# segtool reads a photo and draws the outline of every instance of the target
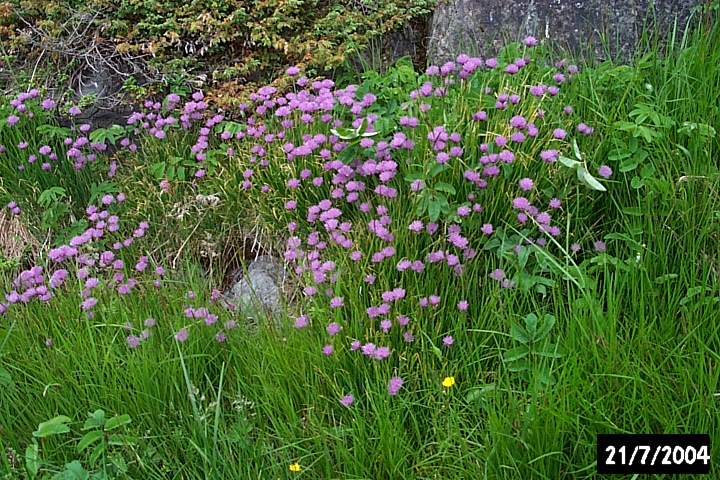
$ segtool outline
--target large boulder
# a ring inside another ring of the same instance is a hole
[[[667,33],[676,22],[680,33],[691,14],[691,9],[699,4],[701,0],[593,0],[585,1],[551,0],[440,0],[431,18],[429,30],[428,57],[432,63],[439,64],[455,59],[459,53],[475,54],[484,57],[495,54],[508,41],[520,41],[530,34],[539,40],[548,39],[557,47],[573,52],[591,52],[596,59],[606,59],[609,55],[615,59],[626,60],[632,55],[640,41],[644,25],[657,26],[659,32]]]
[[[285,280],[285,270],[284,265],[280,260],[268,255],[263,255],[247,263],[246,267],[237,272],[231,286],[225,291],[220,300],[221,304],[245,317],[250,323],[256,326],[258,321],[263,318],[277,321],[284,311],[284,303],[281,290]]]

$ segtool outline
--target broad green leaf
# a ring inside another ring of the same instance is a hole
[[[496,387],[495,383],[491,383],[481,387],[477,387],[470,389],[465,398],[466,402],[471,403],[475,402],[479,400],[489,393],[495,391]]]
[[[518,263],[521,270],[524,269],[529,259],[531,251],[531,249],[526,246],[520,246],[518,253]]]
[[[631,187],[635,189],[639,189],[643,187],[645,185],[643,179],[642,179],[638,176],[634,176],[631,180]]]
[[[38,429],[32,433],[34,437],[43,438],[51,435],[65,433],[70,431],[70,429],[65,423],[72,421],[69,417],[62,415],[58,415],[52,419],[39,424]]]
[[[107,444],[105,442],[101,442],[96,444],[91,454],[89,459],[91,465],[94,465],[100,457],[103,455],[107,448]]]
[[[120,453],[109,456],[110,462],[121,472],[127,472],[128,468],[126,463],[122,455]]]
[[[451,185],[447,183],[443,182],[438,182],[438,183],[434,185],[434,189],[440,191],[442,191],[451,195],[455,195],[457,193],[456,192],[455,188]]]
[[[411,183],[417,180],[424,179],[424,174],[422,173],[410,173],[412,174],[407,174],[404,178],[407,182]]]
[[[94,430],[84,435],[80,441],[77,446],[77,451],[81,452],[90,445],[95,442],[99,440],[103,437],[104,433],[99,430]]]
[[[624,207],[622,210],[623,214],[633,216],[643,216],[644,214],[640,207]]]
[[[584,166],[580,165],[578,168],[578,177],[585,185],[594,190],[606,192],[606,188],[586,170]]]
[[[670,273],[672,274],[661,275],[663,276],[657,277],[655,278],[654,282],[659,285],[665,283],[678,277],[678,274]]]
[[[508,363],[507,367],[509,371],[514,372],[521,372],[530,370],[530,365],[525,357],[515,361],[513,361]]]
[[[179,166],[177,170],[177,176],[178,180],[183,181],[185,181],[186,177],[186,167],[182,166]],[[212,173],[211,171],[210,174]]]
[[[556,320],[554,316],[549,314],[545,314],[543,323],[537,332],[535,337],[535,341],[539,341],[546,337],[555,324]]]
[[[536,335],[538,319],[534,313],[529,313],[525,318],[525,324],[527,333],[531,341],[536,341]]]
[[[331,132],[339,138],[343,140],[348,140],[353,139],[357,137],[356,131],[352,129],[345,127],[339,127],[335,129],[331,129]]]
[[[111,430],[131,423],[131,417],[127,414],[122,414],[124,415],[117,416],[109,419],[105,424],[105,431],[109,431]]]
[[[543,385],[551,386],[555,384],[555,380],[550,370],[547,366],[540,366],[535,372],[538,379]]]
[[[111,434],[108,438],[108,444],[114,446],[137,445],[137,440],[135,437],[127,435]]]
[[[368,126],[368,122],[367,117],[364,117],[362,122],[360,126],[357,131],[357,134],[361,136],[366,132]]]
[[[619,170],[620,172],[625,173],[634,170],[638,166],[640,162],[635,156],[626,159],[620,163]]]
[[[39,453],[39,446],[34,439],[32,444],[28,445],[25,452],[25,464],[27,469],[32,477],[36,476],[40,468],[41,464]]]
[[[565,355],[564,352],[558,345],[549,343],[542,348],[535,350],[535,354],[551,358],[561,358]]]
[[[160,180],[164,178],[165,174],[165,170],[166,166],[165,162],[159,162],[152,165],[149,170],[151,175],[157,180]]]
[[[425,195],[421,194],[421,196],[417,197],[418,203],[416,211],[416,215],[418,216],[422,216],[428,208],[429,206],[429,195]]]
[[[222,121],[216,128],[216,132],[219,133],[226,131],[230,133],[234,136],[243,129],[243,124],[231,121]]]
[[[651,163],[646,163],[641,170],[640,174],[643,179],[646,179],[652,177],[656,171],[655,166]]]
[[[503,361],[507,363],[515,361],[527,356],[530,352],[530,348],[526,345],[522,345],[515,348],[508,350],[503,353]]]
[[[531,342],[532,337],[526,329],[522,326],[512,321],[510,331],[512,338],[524,344]]]
[[[440,173],[446,169],[445,165],[447,164],[441,164],[436,162],[431,164],[430,168],[428,173],[431,178],[436,176]]]
[[[573,150],[576,157],[579,161],[582,161],[582,159],[579,148],[577,142],[577,141],[574,137],[573,142]]]
[[[75,460],[75,461],[69,463],[65,465],[66,472],[72,475],[65,477],[67,478],[71,478],[74,480],[86,480],[89,478],[89,474],[82,466],[79,461]]]
[[[13,382],[14,383],[8,370],[7,371],[4,367],[0,367],[0,387],[9,387],[13,386]]]
[[[430,200],[428,207],[428,214],[431,221],[434,222],[438,219],[441,211],[441,203],[437,200]]]
[[[82,430],[86,430],[88,429],[101,427],[105,422],[105,413],[102,409],[98,409],[90,415],[90,416],[84,423]]]
[[[619,148],[612,151],[608,156],[608,160],[614,161],[621,160],[631,157],[634,153],[631,151],[623,148]]]
[[[36,130],[39,134],[44,135],[48,135],[52,138],[66,138],[72,136],[72,131],[68,128],[54,126],[52,125],[45,124],[37,127]]]
[[[580,162],[563,156],[559,156],[558,161],[565,166],[569,168],[576,168],[581,164]]]
[[[684,305],[691,301],[693,297],[694,297],[704,290],[704,287],[700,286],[696,286],[698,287],[693,287],[688,289],[686,294],[684,298],[679,301],[680,305]]]

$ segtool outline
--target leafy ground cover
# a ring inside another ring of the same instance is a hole
[[[287,69],[291,91],[262,87],[234,112],[212,112],[201,92],[150,99],[121,126],[93,131],[82,125],[64,128],[51,121],[52,101],[32,89],[2,103],[0,195],[6,218],[33,227],[44,246],[23,264],[4,259],[0,310],[0,475],[16,478],[594,478],[597,433],[711,433],[717,432],[719,336],[718,239],[720,224],[717,127],[720,79],[717,28],[686,31],[666,47],[656,46],[630,65],[581,65],[553,57],[531,37],[486,60],[466,55],[417,75],[407,62],[383,75],[368,73],[358,85],[337,85],[331,79],[307,79],[298,68]],[[252,327],[220,301],[227,256],[250,231],[285,260],[289,275],[287,317]],[[708,455],[718,459],[716,441]]]

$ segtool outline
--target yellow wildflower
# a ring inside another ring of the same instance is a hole
[[[455,383],[455,381],[454,377],[447,377],[443,380],[442,385],[447,388],[448,388],[452,387]]]
[[[293,464],[292,463],[289,467],[289,470],[293,472],[300,472],[301,470],[301,466],[297,462]]]

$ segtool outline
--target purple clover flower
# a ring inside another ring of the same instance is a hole
[[[606,179],[610,178],[613,172],[611,168],[610,167],[606,165],[602,165],[598,170],[598,174],[602,177]]]

